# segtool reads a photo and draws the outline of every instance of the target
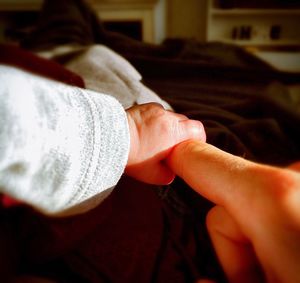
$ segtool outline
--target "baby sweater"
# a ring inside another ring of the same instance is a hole
[[[86,88],[97,92],[106,93],[116,98],[122,105],[126,109],[136,104],[155,102],[163,105],[165,109],[172,110],[172,107],[158,95],[142,83],[142,76],[127,60],[106,46],[98,44],[88,46],[66,45],[58,46],[52,49],[37,53],[39,56],[60,62],[67,69],[80,76],[84,81]]]
[[[42,212],[49,214],[71,214],[83,212],[97,205],[108,195],[112,188],[118,181],[124,170],[128,157],[130,142],[130,138],[126,114],[121,104],[113,97],[50,80],[6,65],[0,65],[0,192],[31,205]]]

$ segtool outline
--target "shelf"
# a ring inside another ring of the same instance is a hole
[[[120,10],[141,10],[153,9],[155,6],[157,1],[143,1],[145,2],[139,1],[128,2],[124,1],[118,2],[111,1],[113,2],[97,1],[93,1],[89,0],[88,2],[94,9],[109,10],[119,11]]]
[[[225,43],[236,44],[243,46],[279,46],[277,47],[284,46],[300,46],[300,39],[298,40],[285,39],[277,40],[238,40],[222,38],[221,41]],[[215,41],[217,40],[211,39],[208,41]]]
[[[35,0],[19,1],[5,0],[0,2],[0,11],[2,12],[6,12],[25,11],[38,11],[42,7],[43,1],[41,0]]]
[[[253,51],[253,54],[271,65],[275,68],[282,71],[295,72],[299,73],[300,71],[300,51],[296,52],[270,51],[261,51],[257,50],[259,51]]]
[[[142,41],[153,43],[155,40],[155,26],[154,22],[155,16],[155,10],[159,0],[87,0],[99,16],[103,21],[119,23],[124,22],[136,21],[141,23],[142,35]]]
[[[300,9],[288,9],[290,8],[282,9],[271,9],[237,8],[224,9],[218,6],[218,1],[214,0],[208,0],[207,21],[207,28],[206,41],[218,41],[245,46],[274,47],[300,47]]]
[[[300,17],[300,9],[283,9],[285,10],[277,9],[227,9],[220,9],[214,8],[209,12],[214,16],[238,16],[243,15],[247,16],[254,15],[260,16],[258,15],[265,16],[269,15],[273,16],[288,15],[286,16],[295,15],[299,15]]]

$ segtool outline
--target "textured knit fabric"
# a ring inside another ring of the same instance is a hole
[[[171,106],[165,101],[161,99],[158,95],[148,88],[141,82],[142,77],[138,71],[124,58],[109,48],[103,45],[96,44],[88,46],[70,45],[63,45],[38,53],[40,56],[60,62],[66,68],[83,78],[86,88],[95,91],[109,94],[117,99],[122,105],[126,109],[136,104],[155,102],[163,105],[165,109],[172,110]]]
[[[127,161],[130,141],[126,114],[119,102],[110,96],[70,86],[31,74],[12,67],[1,65],[0,70],[0,184],[1,192],[14,198],[25,202],[46,213],[52,214],[60,213],[65,214],[82,212],[96,205],[107,196],[122,174]]]

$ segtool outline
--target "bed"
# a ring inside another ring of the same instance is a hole
[[[47,1],[36,30],[21,41],[21,47],[35,53],[68,43],[86,46],[93,44],[105,45],[124,57],[142,74],[144,84],[154,91],[171,105],[175,111],[202,121],[206,129],[208,142],[224,150],[254,161],[283,166],[300,159],[300,106],[297,94],[291,95],[288,87],[300,85],[300,74],[278,71],[239,47],[218,43],[201,43],[194,40],[169,39],[160,45],[153,45],[133,40],[125,36],[105,30],[93,11],[81,1]],[[8,254],[12,254],[10,269],[20,276],[33,276],[46,278],[53,282],[192,282],[200,278],[212,278],[225,283],[224,275],[217,261],[205,227],[205,216],[212,204],[196,194],[181,180],[177,178],[170,186],[160,187],[143,184],[124,176],[110,197],[98,207],[82,215],[60,219],[47,218],[25,207],[10,208],[1,218],[1,225],[8,227],[2,238],[8,242]],[[71,59],[66,56],[57,56],[56,61],[65,75],[63,66]],[[66,83],[74,83],[78,78]]]

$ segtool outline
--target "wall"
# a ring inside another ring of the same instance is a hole
[[[159,0],[155,8],[154,21],[154,31],[155,29],[154,42],[157,43],[161,43],[166,37],[166,0]]]
[[[167,29],[166,33],[168,37],[176,37],[195,38],[201,41],[205,41],[206,20],[207,0],[167,0],[167,16],[166,23]]]
[[[203,41],[205,37],[206,19],[206,4],[207,0],[157,0],[157,4],[154,13],[154,26],[153,28],[155,32],[154,42],[159,43],[163,41],[167,37],[178,37],[195,38]],[[13,7],[14,11],[18,6],[20,10],[29,10],[28,5],[32,5],[35,10],[38,2],[39,3],[43,0],[0,0],[0,9],[4,7]],[[151,2],[156,0],[102,0],[101,1],[122,2],[122,1],[126,2],[130,1],[135,2],[149,1]],[[3,26],[2,20],[0,14],[0,40],[3,36],[3,32],[1,26]],[[88,0],[92,2],[100,1],[100,0]]]

